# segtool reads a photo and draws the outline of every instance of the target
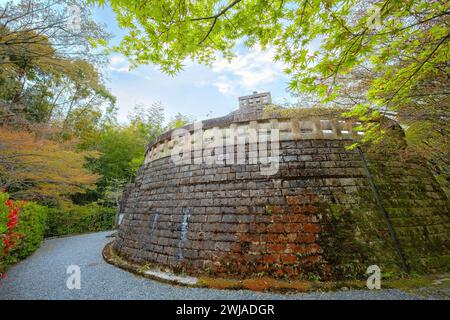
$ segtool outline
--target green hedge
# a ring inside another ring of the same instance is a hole
[[[35,251],[40,245],[44,237],[46,226],[48,208],[29,201],[20,209],[19,218],[19,222],[16,229],[14,231],[22,235],[17,241],[7,258],[7,263],[10,264],[25,258]]]
[[[14,232],[20,235],[13,248],[7,256],[1,257],[0,266],[0,273],[10,265],[15,263],[31,255],[40,245],[45,237],[109,230],[113,229],[116,212],[116,208],[109,208],[100,206],[96,204],[91,204],[83,206],[75,206],[69,209],[50,208],[32,202],[28,202],[21,207],[19,214],[19,222]]]
[[[95,204],[90,204],[83,206],[77,206],[67,209],[52,208],[48,210],[47,230],[45,235],[46,237],[93,232],[113,229],[116,212],[115,208],[102,207],[102,206]]]

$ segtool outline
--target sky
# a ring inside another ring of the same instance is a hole
[[[166,112],[166,120],[169,120],[178,113],[192,116],[197,120],[201,120],[225,115],[237,108],[238,104],[238,97],[250,94],[254,91],[271,91],[273,102],[281,104],[293,100],[292,96],[286,90],[289,78],[283,73],[283,66],[272,61],[273,50],[262,51],[258,48],[250,50],[243,47],[238,47],[235,52],[237,56],[230,62],[220,57],[209,67],[192,62],[187,64],[185,68],[174,76],[164,75],[156,65],[142,65],[135,69],[129,71],[129,64],[126,57],[118,53],[111,53],[110,58],[110,64],[106,76],[108,89],[117,97],[118,113],[118,121],[127,122],[127,116],[137,103],[147,107],[156,102],[161,102]],[[109,6],[93,9],[94,20],[105,25],[108,32],[114,35],[111,43],[117,43],[126,32],[118,28],[114,14]]]

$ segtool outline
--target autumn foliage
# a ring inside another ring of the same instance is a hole
[[[74,142],[58,142],[45,137],[42,132],[19,131],[9,127],[0,127],[0,188],[13,192],[15,196],[24,199],[38,199],[48,198],[61,199],[75,192],[83,192],[86,188],[93,187],[99,176],[88,172],[84,167],[86,156],[94,157],[95,153],[81,152],[75,149]]]

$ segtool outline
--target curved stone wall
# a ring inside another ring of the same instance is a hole
[[[154,263],[192,274],[209,274],[242,277],[260,275],[283,277],[334,279],[362,277],[370,264],[377,264],[384,270],[400,270],[401,264],[388,233],[386,222],[381,215],[367,176],[360,153],[346,148],[359,133],[353,131],[355,123],[334,118],[316,117],[300,119],[286,119],[280,116],[272,115],[234,113],[228,116],[203,122],[203,130],[221,130],[223,141],[243,139],[241,144],[216,144],[210,148],[206,137],[198,149],[193,126],[186,126],[182,141],[192,146],[187,152],[184,148],[183,158],[191,161],[173,161],[174,150],[177,146],[176,132],[168,132],[148,146],[144,164],[140,169],[135,181],[127,190],[121,210],[123,217],[114,246],[116,253],[138,264]],[[449,216],[446,198],[422,161],[415,158],[405,159],[401,151],[404,147],[401,133],[395,125],[391,128],[394,144],[388,151],[376,147],[364,150],[374,181],[380,188],[383,205],[389,213],[409,264],[416,272],[449,268]],[[259,151],[258,144],[251,141],[252,128],[257,132],[276,129],[279,134],[279,148],[269,148],[267,163],[252,160],[252,154]],[[269,166],[274,149],[277,156],[277,170],[268,175],[262,168]],[[220,161],[194,161],[206,154]]]

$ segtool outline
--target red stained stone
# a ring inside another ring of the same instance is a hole
[[[321,230],[320,225],[316,224],[313,224],[307,223],[303,225],[303,227],[304,231],[308,233],[317,233]]]
[[[320,262],[321,258],[322,257],[317,255],[315,256],[309,256],[302,259],[303,262],[308,264],[312,264]]]
[[[287,249],[289,253],[294,253],[302,252],[302,251],[304,247],[294,243],[288,243],[286,246],[286,248],[285,253]]]
[[[267,246],[267,250],[270,252],[284,252],[285,248],[286,250],[286,245],[280,244],[271,244]]]
[[[265,240],[262,240],[269,243],[286,243],[288,240],[287,236],[286,236],[282,234],[268,234],[260,236],[262,237],[260,238]]]
[[[319,210],[319,208],[315,206],[309,205],[307,205],[303,207],[303,212],[309,214],[313,214],[318,212]]]
[[[303,224],[295,223],[288,223],[290,224],[285,224],[284,229],[284,231],[288,233],[292,233],[301,232],[303,230],[302,225]]]
[[[255,267],[256,272],[260,272],[265,271],[267,270],[267,266],[264,264],[257,264]]]
[[[304,233],[306,234],[299,234],[297,238],[298,242],[303,243],[312,243],[316,241],[316,238],[314,234],[308,234]]]
[[[288,235],[287,233],[287,237],[288,241],[293,242],[297,239],[297,233],[289,233]]]
[[[315,243],[308,245],[305,247],[304,248],[305,251],[303,252],[313,254],[320,252],[321,249],[319,245]]]
[[[299,214],[303,213],[303,207],[299,205],[293,205],[289,206],[289,212],[292,214]]]
[[[310,221],[310,220],[309,216],[302,214],[294,214],[289,217],[291,223],[300,222],[306,222]]]
[[[284,275],[284,271],[280,269],[276,271],[275,274],[276,277],[282,277]]]
[[[290,220],[288,215],[280,214],[276,214],[278,215],[273,215],[272,217],[272,221],[275,222],[279,222],[277,223],[283,222],[288,223],[289,221]]]
[[[281,258],[281,262],[284,264],[292,264],[296,262],[297,262],[297,257],[293,254],[283,254]]]
[[[268,226],[267,227],[267,232],[272,233],[282,233],[286,232],[286,227],[288,227],[284,224],[278,223],[273,223]]]
[[[297,205],[301,204],[301,202],[299,198],[300,197],[294,196],[286,196],[287,203],[291,205]]]
[[[278,254],[268,254],[270,255],[266,255],[262,256],[261,261],[261,262],[266,263],[274,263],[279,262],[280,258],[280,255]]]
[[[274,206],[273,208],[273,212],[276,214],[281,214],[285,213],[285,209],[283,207],[279,206]]]

